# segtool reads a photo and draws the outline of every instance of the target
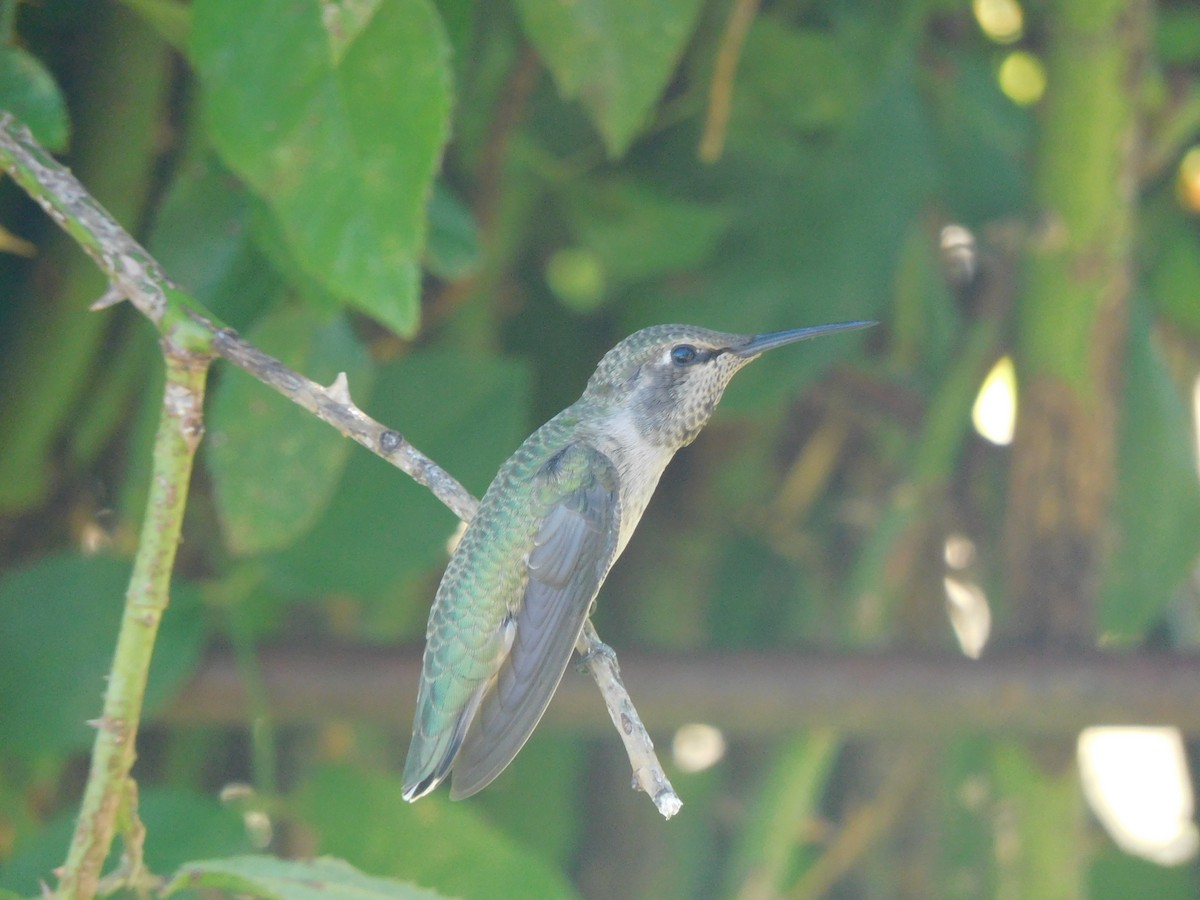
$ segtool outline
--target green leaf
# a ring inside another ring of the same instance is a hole
[[[253,197],[211,154],[181,166],[155,218],[148,249],[173,279],[218,318],[236,328],[246,328],[281,291],[282,281],[257,248],[252,235]]]
[[[63,152],[67,147],[70,127],[64,99],[54,78],[38,59],[19,47],[0,45],[0,109],[13,113],[29,127],[35,139],[50,150]]]
[[[429,238],[425,254],[425,262],[430,272],[440,278],[451,280],[469,276],[477,270],[481,259],[481,250],[477,226],[471,212],[441,181],[435,183],[429,204]]]
[[[641,184],[625,180],[608,179],[591,182],[580,182],[566,200],[568,215],[577,238],[597,255],[606,278],[618,281],[634,281],[693,268],[708,258],[730,222],[728,215],[720,209],[690,200],[673,197]]]
[[[30,567],[8,573],[0,583],[0,613],[6,625],[0,632],[0,730],[4,737],[4,751],[25,759],[54,758],[88,746],[94,733],[85,722],[100,716],[102,695],[121,618],[123,600],[129,578],[130,564],[103,557],[64,555],[47,557]],[[160,628],[145,704],[148,712],[160,707],[195,670],[205,637],[198,592],[176,583],[172,590],[172,601]]]
[[[366,875],[342,860],[326,857],[308,861],[283,860],[268,856],[243,856],[195,862],[184,865],[164,890],[163,896],[170,896],[181,890],[204,888],[269,900],[305,900],[321,898],[391,898],[395,900],[434,900],[441,895],[407,883]]]
[[[580,101],[604,139],[610,157],[621,156],[644,125],[667,84],[690,37],[701,5],[700,0],[661,0],[650,4],[637,0],[577,0],[568,4],[557,0],[515,0],[524,29],[550,69],[562,97]]]
[[[1144,308],[1138,305],[1132,318],[1125,369],[1125,398],[1122,410],[1115,509],[1118,532],[1117,543],[1100,599],[1100,624],[1102,633],[1128,640],[1140,639],[1166,609],[1174,593],[1192,569],[1200,552],[1200,486],[1191,449],[1191,436],[1187,413],[1154,344]]]
[[[339,480],[352,443],[317,418],[256,381],[231,370],[216,389],[211,412],[208,464],[214,483],[216,504],[227,546],[236,554],[249,555],[286,547],[310,528],[325,508]],[[320,383],[329,384],[340,370],[346,372],[357,402],[365,402],[370,392],[374,369],[366,353],[340,318],[326,325],[311,311],[292,306],[269,315],[247,334],[250,341]]]
[[[206,92],[208,122],[214,144],[230,167],[267,201],[301,267],[339,297],[401,334],[411,334],[417,326],[419,262],[425,245],[425,211],[431,184],[448,131],[451,94],[447,43],[435,11],[426,0],[399,0],[336,5],[288,0],[200,0],[193,7],[191,54]]]
[[[244,852],[250,848],[240,815],[219,803],[215,798],[180,789],[150,786],[139,789],[138,813],[147,830],[145,858],[149,870],[157,872],[172,871],[189,859]],[[58,816],[33,838],[18,844],[0,872],[0,884],[32,895],[37,893],[40,881],[53,883],[51,872],[61,864],[75,828],[77,812],[73,809]],[[120,854],[120,842],[115,842],[104,869],[108,870],[117,864]]]
[[[576,896],[563,875],[489,825],[468,804],[452,804],[444,797],[430,797],[414,805],[403,802],[401,782],[390,776],[366,773],[346,767],[326,767],[318,769],[295,797],[295,808],[317,833],[320,852],[335,854],[362,868],[383,874],[404,877],[459,897],[572,897]]]

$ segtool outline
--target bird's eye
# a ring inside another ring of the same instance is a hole
[[[686,366],[696,361],[699,356],[698,352],[695,347],[685,344],[675,346],[670,353],[673,364],[680,366]]]

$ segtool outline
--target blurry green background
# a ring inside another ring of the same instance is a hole
[[[259,0],[0,1],[0,98],[218,319],[323,384],[345,370],[357,404],[407,437],[477,493],[527,433],[576,397],[601,354],[635,328],[673,320],[744,333],[872,317],[883,327],[775,353],[739,374],[709,429],[668,471],[639,531],[602,593],[595,624],[620,655],[898,651],[978,654],[982,642],[1051,654],[1089,648],[1189,650],[1200,637],[1191,572],[1200,544],[1192,398],[1200,356],[1200,11],[1192,2],[740,0]],[[331,853],[367,871],[465,897],[1192,897],[1200,893],[1192,796],[1179,735],[1164,731],[1115,768],[1164,774],[1158,843],[1121,849],[1082,800],[1074,734],[1030,745],[1018,733],[891,740],[839,731],[665,730],[646,718],[686,806],[669,824],[629,788],[629,768],[597,695],[586,736],[547,722],[495,786],[468,802],[399,799],[407,724],[370,721],[319,700],[305,722],[274,720],[257,661],[261,647],[296,661],[345,645],[417,654],[455,519],[421,488],[244,375],[218,362],[172,598],[159,643],[137,769],[150,866],[166,875],[183,861],[265,849],[286,856]],[[28,896],[64,859],[145,496],[162,369],[152,328],[127,307],[91,315],[104,279],[28,197],[3,179],[0,205],[0,885]],[[212,653],[234,663],[245,689],[226,697],[238,725],[196,721],[174,699]],[[394,706],[409,708],[416,683],[395,683]]]

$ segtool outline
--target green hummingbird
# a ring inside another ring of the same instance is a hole
[[[734,374],[767,350],[817,336],[867,327],[875,322],[855,321],[756,335],[728,334],[688,325],[663,325],[643,329],[624,339],[603,357],[580,399],[535,431],[501,467],[451,557],[435,597],[429,619],[412,738],[404,770],[404,798],[411,802],[432,791],[453,771],[450,799],[462,799],[483,789],[507,767],[536,727],[561,679],[601,585],[633,533],[669,460],[701,432]]]

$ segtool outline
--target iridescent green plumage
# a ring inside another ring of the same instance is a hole
[[[436,787],[453,770],[451,798],[458,799],[482,789],[508,765],[536,726],[563,674],[600,586],[638,523],[665,466],[677,450],[691,442],[706,423],[733,374],[766,349],[832,331],[861,327],[872,323],[847,323],[759,336],[732,335],[688,326],[658,326],[632,334],[603,358],[580,400],[537,430],[501,468],[454,553],[437,592],[431,612],[412,739],[404,772],[405,798],[413,801]]]

